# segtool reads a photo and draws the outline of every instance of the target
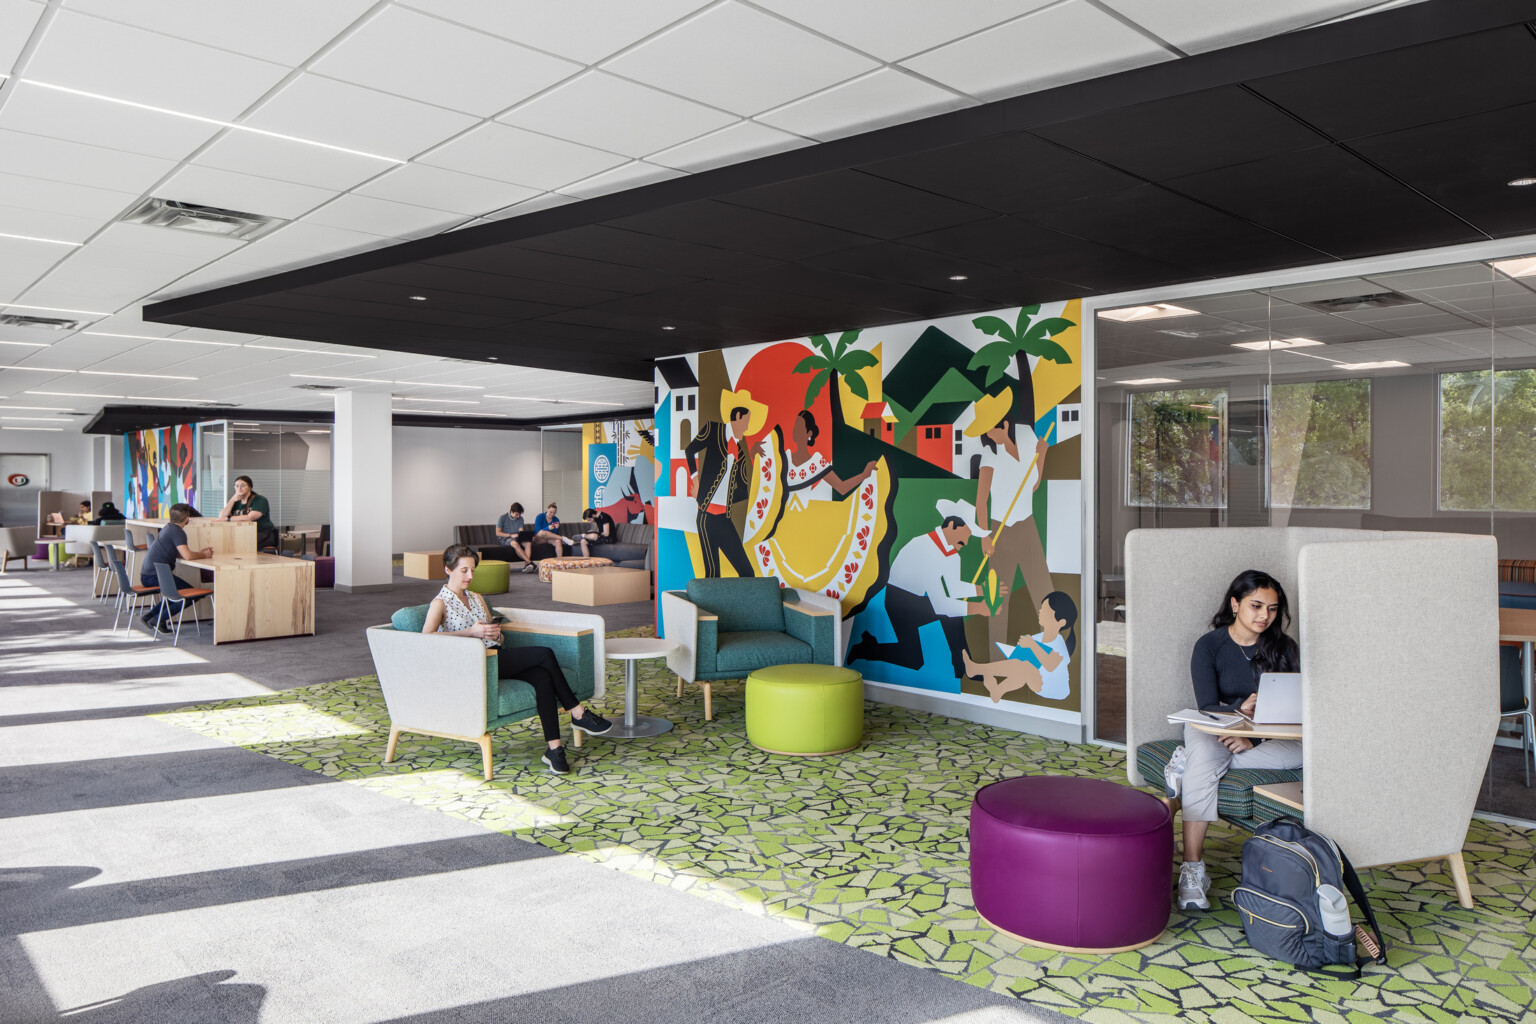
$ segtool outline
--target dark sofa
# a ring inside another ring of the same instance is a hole
[[[615,565],[627,568],[648,569],[652,568],[651,553],[652,526],[642,523],[618,523],[616,527],[617,538],[613,543],[591,546],[591,555],[610,559]],[[502,560],[512,563],[520,563],[522,559],[515,549],[502,543],[497,537],[494,525],[462,525],[454,527],[457,542],[476,548],[482,559]],[[535,561],[557,556],[554,546],[543,541],[533,544],[533,554]],[[586,524],[579,522],[561,522],[560,533],[573,539],[581,533]],[[579,556],[579,546],[574,549]]]

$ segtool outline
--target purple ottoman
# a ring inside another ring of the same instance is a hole
[[[1165,930],[1171,913],[1170,880],[1174,850],[1171,812],[1160,800],[1142,792],[1107,781],[1061,776],[1032,776],[1002,780],[976,792],[971,811],[971,882],[976,909],[989,925],[1029,944],[1068,951],[1117,952],[1149,945]]]
[[[50,545],[38,541],[35,545],[34,553],[32,557],[46,562],[49,558]]]
[[[315,561],[315,588],[334,588],[334,579],[335,573],[333,556],[316,556]]]

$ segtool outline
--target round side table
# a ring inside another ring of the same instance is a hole
[[[666,656],[678,646],[674,641],[649,637],[605,639],[605,657],[610,660],[621,660],[625,662],[625,710],[623,720],[616,723],[604,738],[634,738],[656,736],[672,729],[674,724],[665,719],[637,713],[637,661]]]

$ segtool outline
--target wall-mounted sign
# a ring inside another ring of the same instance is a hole
[[[27,475],[20,473],[14,473],[7,478],[7,482],[12,486],[17,487],[24,487],[29,484],[30,479]]]

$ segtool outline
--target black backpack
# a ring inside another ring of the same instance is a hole
[[[1242,848],[1242,880],[1231,897],[1251,945],[1260,952],[1303,969],[1339,977],[1358,978],[1366,962],[1386,963],[1385,944],[1364,890],[1352,865],[1332,839],[1307,829],[1302,822],[1287,815],[1260,826]],[[1347,935],[1331,934],[1324,928],[1316,890],[1326,884],[1349,894],[1364,914],[1371,931],[1356,927]],[[1356,959],[1356,936],[1372,956]]]

